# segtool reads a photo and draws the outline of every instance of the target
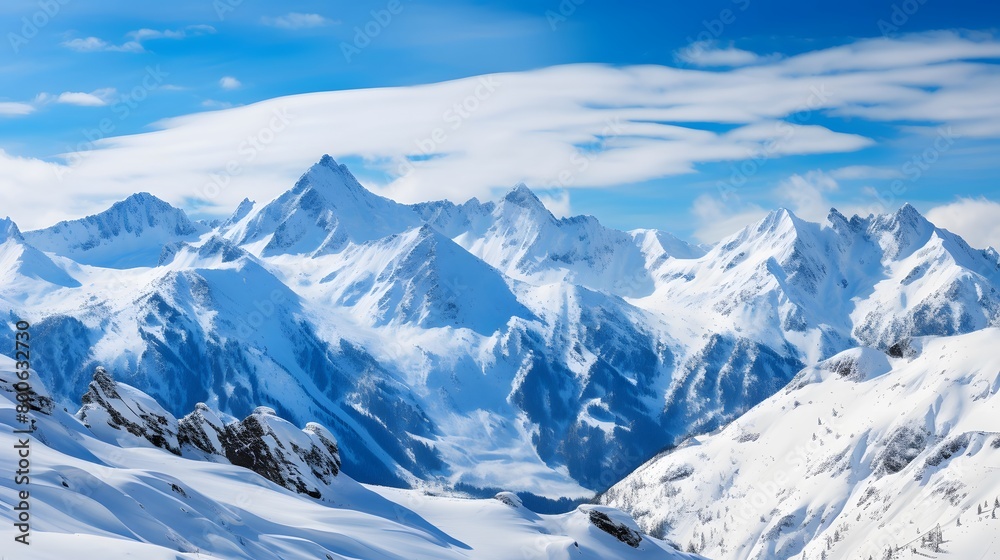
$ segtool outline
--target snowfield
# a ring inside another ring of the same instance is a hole
[[[991,328],[960,336],[915,338],[895,358],[869,348],[850,349],[803,371],[785,388],[715,434],[693,438],[678,448],[653,459],[603,495],[600,502],[633,512],[642,528],[714,559],[886,558],[886,549],[903,548],[893,558],[917,557],[972,559],[1000,557],[1000,378],[1000,330]],[[939,525],[944,539],[939,553],[922,544],[922,538]]]

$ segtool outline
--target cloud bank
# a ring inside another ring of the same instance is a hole
[[[887,122],[904,135],[914,128],[946,125],[965,137],[1000,138],[1000,108],[994,99],[1000,83],[999,42],[991,38],[940,32],[886,39],[874,39],[721,71],[655,66],[616,67],[582,64],[462,79],[431,85],[303,94],[165,120],[154,132],[101,139],[52,163],[0,153],[0,203],[25,230],[98,210],[135,191],[145,190],[188,209],[220,213],[230,211],[244,196],[264,202],[288,188],[305,168],[326,152],[341,160],[364,161],[361,180],[383,194],[405,202],[442,198],[487,197],[518,182],[560,193],[553,207],[570,207],[562,193],[581,188],[601,188],[696,172],[700,164],[797,155],[855,152],[876,143],[845,122]],[[732,224],[757,214],[759,207],[732,208],[711,192],[694,207],[695,214]],[[843,176],[879,175],[891,171],[861,166],[839,170]]]

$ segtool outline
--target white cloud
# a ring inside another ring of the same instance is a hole
[[[692,207],[692,213],[698,224],[692,236],[701,243],[713,243],[740,230],[747,225],[756,222],[768,214],[767,210],[755,204],[747,204],[734,197],[724,200],[714,196],[705,194],[697,198]]]
[[[69,40],[62,43],[63,46],[79,52],[130,52],[137,53],[145,50],[139,42],[133,41],[129,41],[119,45],[111,44],[97,37],[88,37],[86,38],[78,38]]]
[[[562,190],[552,193],[544,193],[546,192],[537,193],[538,198],[543,204],[555,217],[560,218],[571,216],[572,212],[569,192],[566,190]]]
[[[121,44],[114,44],[97,37],[76,38],[62,42],[63,46],[79,52],[125,52],[140,53],[146,50],[142,43],[149,40],[162,39],[183,39],[187,37],[215,33],[216,29],[209,25],[193,25],[177,30],[157,30],[145,28],[129,32],[125,35],[129,40]]]
[[[216,33],[216,29],[212,26],[208,25],[192,25],[181,29],[173,30],[159,30],[144,28],[127,33],[126,36],[131,38],[135,41],[140,43],[147,40],[164,39],[171,39],[178,40],[193,36],[197,36]]]
[[[31,104],[19,102],[0,102],[0,117],[19,116],[30,114],[35,111],[35,107]]]
[[[56,103],[95,107],[105,106],[112,102],[117,92],[114,88],[103,88],[89,93],[79,92],[64,92],[55,98]],[[46,96],[39,96],[44,101],[48,100]]]
[[[290,30],[317,27],[340,23],[318,14],[312,14],[292,12],[283,16],[275,17],[262,17],[261,21],[266,25]]]
[[[716,42],[708,41],[699,41],[691,44],[685,48],[678,51],[675,55],[680,62],[701,67],[735,67],[751,65],[763,61],[773,59],[773,57],[764,57],[753,52],[739,49],[732,47],[720,48]]]
[[[8,211],[27,228],[47,225],[31,211],[32,205],[57,206],[80,190],[106,192],[112,200],[145,189],[179,206],[199,198],[221,213],[229,212],[244,196],[266,201],[289,187],[305,168],[325,153],[367,162],[366,176],[385,176],[372,188],[405,203],[445,197],[463,201],[474,195],[485,199],[523,179],[530,187],[553,190],[607,187],[696,172],[700,164],[778,158],[787,155],[853,152],[871,144],[872,140],[851,132],[860,128],[824,117],[832,112],[853,116],[855,121],[881,121],[907,139],[915,133],[896,122],[930,121],[929,126],[958,126],[996,114],[996,80],[1000,79],[1000,40],[967,38],[953,34],[924,34],[900,39],[877,39],[730,70],[712,72],[656,66],[620,67],[586,64],[469,78],[422,86],[327,92],[284,97],[218,111],[196,113],[156,123],[156,132],[105,139],[83,154],[66,156],[72,167],[43,167],[65,171],[61,177],[37,175],[20,189],[30,195]],[[712,240],[715,232],[762,213],[762,207],[725,205],[713,207],[702,201],[700,215],[719,220],[702,228],[698,239]],[[965,99],[961,107],[946,109],[940,99]],[[704,129],[704,122],[723,124],[728,132]],[[9,158],[0,165],[18,167],[25,162]],[[238,166],[239,174],[225,171],[230,162]],[[87,211],[101,210],[96,197]],[[861,168],[839,173],[863,174]]]
[[[898,168],[890,168],[859,165],[847,166],[829,171],[830,176],[838,180],[889,179],[901,178],[903,174]]]
[[[926,217],[937,226],[944,228],[963,237],[971,246],[978,248],[985,248],[989,247],[1000,248],[1000,203],[983,198],[961,198],[955,202],[935,207],[926,213]]]
[[[775,192],[778,202],[784,206],[790,209],[798,216],[811,222],[823,222],[829,213],[832,206],[826,196],[830,193],[836,192],[839,187],[835,178],[819,170],[809,172],[804,175],[795,174],[780,183]]]
[[[242,83],[237,79],[231,76],[226,76],[221,78],[219,82],[220,87],[224,89],[230,90],[237,89],[242,86]]]
[[[234,105],[230,102],[222,101],[211,99],[205,99],[199,104],[203,107],[210,109],[225,109],[232,108]]]

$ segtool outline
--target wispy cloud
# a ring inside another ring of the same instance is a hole
[[[134,41],[139,42],[158,39],[171,39],[178,40],[190,37],[216,33],[214,26],[201,24],[188,26],[184,28],[175,30],[159,30],[144,28],[127,33],[125,37],[131,37]]]
[[[124,52],[139,53],[147,51],[142,42],[159,39],[172,39],[177,40],[195,36],[215,33],[216,29],[209,25],[193,25],[177,30],[157,30],[145,28],[126,33],[125,37],[131,39],[120,44],[114,44],[97,37],[76,38],[65,41],[61,45],[78,52]]]
[[[228,90],[232,90],[240,88],[242,84],[239,80],[234,77],[230,76],[223,76],[219,81],[219,85],[224,89]]]
[[[220,109],[228,109],[234,106],[231,102],[222,101],[211,99],[204,99],[200,104],[202,107],[215,110]]]
[[[29,103],[15,102],[0,102],[0,116],[6,117],[27,115],[35,111],[35,106]]]
[[[103,88],[89,93],[81,92],[64,92],[58,95],[55,99],[55,103],[92,107],[96,107],[105,106],[112,102],[118,92],[113,88]]]
[[[873,122],[904,140],[917,133],[910,128],[914,122],[961,131],[972,128],[983,138],[1000,140],[1000,116],[995,99],[1000,80],[1000,40],[949,33],[927,33],[892,39],[866,40],[744,67],[713,71],[655,66],[625,67],[585,64],[461,79],[432,85],[318,93],[278,98],[226,110],[193,114],[160,122],[155,133],[119,137],[99,142],[61,184],[41,181],[28,191],[70,193],[81,185],[102,185],[122,196],[146,189],[176,203],[205,196],[203,187],[240,155],[239,146],[286,113],[294,116],[279,132],[267,131],[268,144],[249,160],[237,159],[242,173],[231,177],[210,204],[227,211],[246,195],[262,201],[279,193],[323,153],[367,161],[366,175],[385,177],[374,190],[402,201],[493,196],[497,190],[523,180],[531,187],[557,192],[583,188],[603,188],[698,172],[704,163],[754,164],[795,154],[834,154],[864,150],[874,142],[865,135]],[[715,193],[700,201],[696,210],[713,228],[700,231],[699,239],[711,241],[714,234],[782,203],[811,209],[817,215],[827,198],[847,199],[818,178],[800,175],[820,196],[783,202],[779,184],[744,206],[719,199]],[[857,166],[828,173],[832,182],[889,173]],[[0,177],[5,166],[23,165],[16,160],[0,161]],[[0,184],[0,205],[22,203],[4,198]],[[160,156],[167,147],[175,157],[166,160]],[[178,184],[191,185],[189,192],[178,192]],[[997,121],[995,130],[980,124]]]
[[[339,21],[330,19],[318,14],[312,13],[304,13],[292,12],[285,15],[276,17],[262,17],[261,22],[266,25],[290,30],[321,27],[340,23]]]
[[[856,165],[854,166],[847,166],[830,171],[830,176],[838,180],[854,180],[877,179],[890,179],[899,178],[903,176],[901,171],[896,168],[891,168],[871,166]]]
[[[91,36],[91,37],[71,39],[62,43],[62,45],[72,50],[79,52],[130,52],[137,53],[145,50],[139,42],[133,41],[129,41],[118,45],[109,43],[99,38]]]
[[[763,56],[753,52],[739,49],[732,46],[721,48],[715,41],[698,41],[675,53],[676,59],[683,63],[701,67],[737,67],[750,65],[776,59],[775,55]]]

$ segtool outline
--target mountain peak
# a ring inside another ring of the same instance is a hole
[[[894,215],[897,219],[912,222],[919,222],[926,221],[926,218],[914,207],[909,202],[905,202]]]
[[[295,189],[304,189],[311,186],[324,193],[328,193],[336,191],[344,191],[352,193],[356,197],[364,195],[376,196],[362,186],[344,164],[338,164],[330,155],[324,155],[303,174],[295,185]]]
[[[900,258],[910,254],[914,250],[923,245],[936,229],[931,223],[910,204],[906,203],[894,213],[875,216],[871,222],[868,229],[870,235],[877,239],[890,258]]]
[[[248,198],[245,197],[239,204],[231,216],[222,223],[222,229],[235,224],[247,216],[253,209],[256,203]]]
[[[522,182],[517,184],[504,196],[503,200],[525,208],[540,207],[544,209],[544,205],[534,192]]]
[[[169,242],[190,239],[204,231],[206,227],[191,221],[183,211],[147,192],[139,192],[115,203],[105,211],[76,220],[64,221],[45,229],[27,232],[25,236],[29,242],[44,251],[50,251],[70,258],[84,264],[117,268],[127,268],[135,266],[156,266],[162,249]]]
[[[785,208],[779,208],[770,212],[760,221],[759,221],[754,229],[758,234],[767,233],[781,233],[798,229],[803,222],[791,211]]]
[[[404,231],[420,224],[421,220],[411,208],[371,192],[361,185],[344,164],[338,164],[330,155],[325,155],[303,174],[293,187],[266,205],[249,219],[246,230],[237,235],[238,244],[252,243],[270,236],[270,240],[261,249],[262,255],[289,254],[308,254],[317,255],[340,251],[349,243],[362,243]]]
[[[15,222],[8,217],[0,219],[0,243],[7,241],[9,239],[13,239],[23,241],[23,237]]]

